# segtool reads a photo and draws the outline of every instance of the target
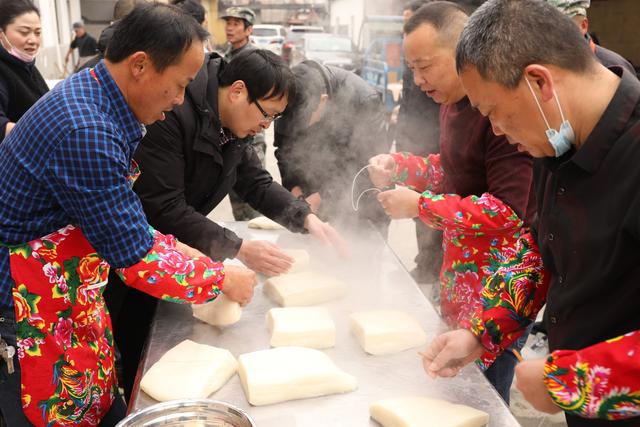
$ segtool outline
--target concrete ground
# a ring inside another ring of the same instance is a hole
[[[415,238],[415,226],[412,220],[401,220],[390,223],[388,242],[409,272],[415,267],[414,257],[417,253],[417,244]],[[567,427],[562,414],[552,416],[543,414],[534,410],[524,399],[516,389],[512,387],[511,402],[511,410],[523,427]],[[276,181],[280,182],[280,176],[274,154],[272,127],[266,133],[267,148],[266,167]],[[218,221],[234,221],[228,196],[208,217]],[[544,348],[532,351],[531,347],[536,341],[536,337],[531,336],[523,352],[523,357],[543,357],[546,353]],[[429,295],[431,285],[420,285],[421,289],[425,295]]]

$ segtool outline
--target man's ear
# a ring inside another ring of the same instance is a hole
[[[129,69],[131,74],[134,79],[140,79],[143,75],[149,71],[149,69],[152,65],[149,57],[147,53],[142,51],[138,51],[128,57],[127,62]]]
[[[528,79],[531,84],[533,90],[540,93],[540,97],[541,101],[546,102],[554,98],[554,82],[551,73],[547,67],[537,64],[531,64],[525,68],[523,78]]]
[[[243,97],[247,99],[248,95],[245,82],[241,80],[236,80],[238,81],[233,82],[229,89],[228,94],[230,100],[233,101],[240,99]]]

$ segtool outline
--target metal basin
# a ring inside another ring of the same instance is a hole
[[[255,427],[253,420],[243,411],[225,402],[205,399],[201,400],[178,400],[160,403],[145,408],[130,415],[118,423],[116,427],[153,427],[157,426],[174,427]]]

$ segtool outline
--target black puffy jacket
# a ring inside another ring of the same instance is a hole
[[[293,231],[302,232],[305,218],[311,211],[306,203],[298,200],[279,184],[274,182],[270,174],[264,169],[250,144],[251,138],[234,140],[222,146],[219,141],[221,126],[218,114],[218,76],[225,62],[215,53],[206,58],[202,68],[186,91],[185,102],[166,115],[166,119],[149,126],[135,156],[142,173],[133,188],[139,195],[150,224],[161,232],[174,235],[181,241],[218,260],[235,257],[241,245],[241,239],[233,232],[220,226],[206,217],[223,199],[232,188],[256,210]]]

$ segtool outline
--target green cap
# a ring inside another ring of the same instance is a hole
[[[227,8],[224,15],[220,17],[221,19],[234,18],[242,19],[248,22],[249,25],[253,25],[255,20],[255,13],[250,9],[246,7],[231,7]]]
[[[554,6],[567,16],[571,18],[578,15],[587,16],[587,10],[590,6],[590,0],[547,0],[548,3]]]

